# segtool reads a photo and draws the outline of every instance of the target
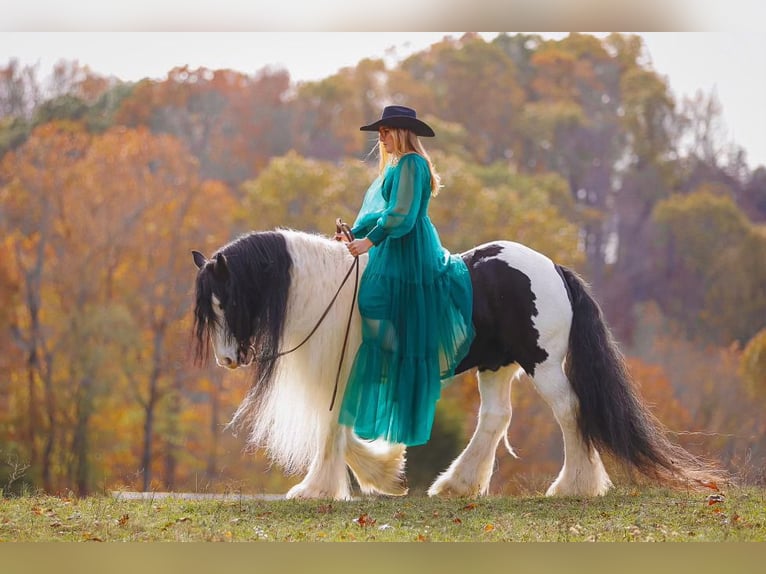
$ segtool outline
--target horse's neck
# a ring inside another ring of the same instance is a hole
[[[288,232],[286,236],[292,261],[292,275],[291,296],[298,305],[314,299],[330,299],[337,289],[353,260],[349,255],[345,245],[318,236],[297,232]]]

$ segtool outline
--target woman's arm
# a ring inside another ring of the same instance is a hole
[[[409,154],[402,157],[397,168],[393,174],[395,179],[392,183],[392,193],[387,207],[376,221],[375,226],[365,235],[375,246],[388,237],[402,237],[411,231],[415,222],[421,205],[423,189],[430,187],[424,184],[424,178],[430,177],[426,162],[422,157],[416,154]]]

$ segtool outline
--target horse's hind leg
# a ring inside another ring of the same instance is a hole
[[[471,440],[464,450],[452,463],[449,468],[440,475],[428,490],[429,496],[441,495],[464,496],[478,496],[487,494],[493,469],[497,446],[507,431],[511,421],[512,411],[510,391],[512,380],[520,369],[516,364],[502,368],[496,372],[486,371],[479,373],[479,386],[481,401],[477,425]]]
[[[558,476],[548,489],[545,495],[576,496],[596,496],[605,494],[612,485],[597,450],[588,446],[583,440],[577,423],[578,399],[564,372],[561,361],[549,358],[537,368],[533,379],[536,389],[551,408],[563,434],[564,450],[564,464]]]

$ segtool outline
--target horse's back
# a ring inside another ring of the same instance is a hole
[[[474,294],[474,323],[476,330],[476,339],[461,367],[494,370],[516,361],[531,375],[535,368],[552,354],[558,356],[565,352],[572,315],[572,311],[564,280],[550,258],[522,244],[510,241],[493,241],[476,247],[462,254],[471,275]]]

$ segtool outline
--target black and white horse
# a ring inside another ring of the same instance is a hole
[[[507,433],[511,420],[511,383],[525,374],[552,410],[563,434],[564,464],[547,495],[603,496],[612,485],[599,454],[600,449],[664,484],[694,486],[719,477],[702,462],[667,439],[662,427],[636,394],[621,355],[587,286],[575,273],[517,242],[497,241],[478,246],[462,255],[472,276],[475,341],[457,372],[477,368],[481,402],[476,430],[466,448],[431,485],[428,495],[474,496],[487,494],[497,447]],[[248,442],[265,449],[269,457],[293,473],[305,473],[304,479],[287,493],[287,497],[348,499],[351,495],[350,467],[363,493],[405,494],[405,446],[359,439],[350,428],[337,424],[337,410],[329,410],[353,294],[353,280],[346,284],[316,332],[299,349],[283,356],[279,353],[298,345],[316,324],[353,261],[344,244],[316,235],[282,229],[245,235],[219,249],[210,259],[194,251],[198,272],[196,280],[195,331],[198,359],[205,360],[212,345],[218,365],[233,369],[253,363],[255,381],[230,423],[249,432]],[[358,313],[349,333],[350,356],[345,360],[337,396],[341,395],[361,332]]]

